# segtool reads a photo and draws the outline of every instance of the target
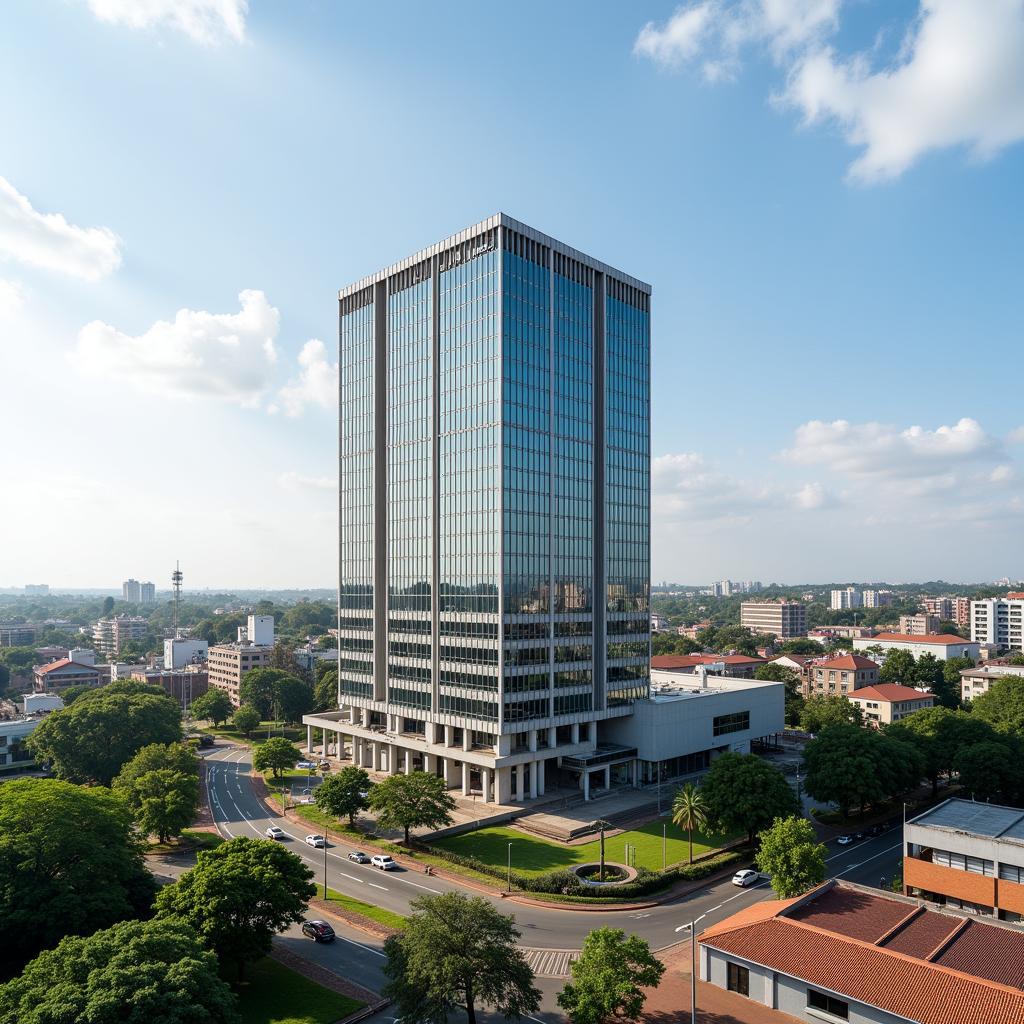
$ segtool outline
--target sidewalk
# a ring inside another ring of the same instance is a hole
[[[647,1001],[640,1019],[643,1024],[681,1024],[690,1021],[691,999],[691,981],[690,974],[691,952],[689,942],[673,948],[660,956],[667,968],[657,989],[647,991]],[[799,1024],[798,1019],[737,994],[698,980],[697,989],[698,1021],[702,1024]]]

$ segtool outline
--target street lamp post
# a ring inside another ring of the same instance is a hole
[[[679,926],[675,929],[677,933],[688,929],[691,937],[691,1024],[697,1024],[696,989],[696,940],[695,925],[704,918],[708,916],[708,912],[685,924]]]
[[[512,842],[509,842],[508,845],[507,890],[510,894],[511,890],[511,860]]]
[[[667,823],[663,823],[663,871],[667,870]]]
[[[328,840],[326,834],[324,836],[324,899],[326,903],[329,899],[328,894]]]

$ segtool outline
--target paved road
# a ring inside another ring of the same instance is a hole
[[[699,930],[742,908],[772,895],[766,883],[740,890],[727,881],[703,886],[683,899],[645,910],[605,911],[598,913],[529,906],[489,896],[490,901],[515,917],[525,947],[558,950],[578,950],[587,932],[601,924],[613,923],[648,940],[656,950],[672,944],[686,937],[676,930],[687,921],[703,916]],[[275,823],[287,833],[286,845],[308,863],[321,883],[324,877],[325,853],[305,845],[306,826],[271,812],[253,793],[248,777],[250,751],[246,748],[220,748],[207,756],[209,801],[219,829],[225,836],[254,835],[262,837],[267,826]],[[334,843],[326,852],[328,884],[331,888],[400,914],[408,914],[410,901],[425,892],[464,891],[458,884],[403,869],[387,873],[346,860],[352,845]],[[842,848],[831,843],[828,860],[830,875],[876,887],[882,877],[890,881],[897,869],[901,849],[898,830]],[[360,962],[372,963],[373,954],[359,951]],[[360,933],[352,932],[364,946],[374,946]]]

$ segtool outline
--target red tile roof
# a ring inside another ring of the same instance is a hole
[[[690,654],[692,655],[663,655],[653,656],[650,663],[652,668],[666,670],[685,668],[693,668],[701,664],[723,663],[729,665],[735,665],[760,664],[764,662],[763,658],[737,655]]]
[[[707,946],[922,1024],[1001,1024],[1024,1020],[1024,932],[928,912],[922,915],[911,902],[868,894],[858,890],[828,883],[800,900],[773,902],[753,913],[752,907],[706,930],[698,939]]]
[[[899,684],[893,683],[884,683],[871,686],[862,687],[848,693],[847,697],[851,698],[866,699],[884,702],[898,702],[914,700],[934,699],[932,694]]]
[[[92,671],[96,671],[95,666],[86,665],[64,658],[47,664],[37,669],[38,673],[44,675],[49,673],[55,670],[71,666]]]
[[[871,638],[861,638],[876,641],[897,641],[945,645],[971,643],[962,637],[949,634],[907,634],[892,632],[882,632]]]
[[[859,670],[878,669],[878,663],[868,658],[858,655],[849,654],[838,656],[829,660],[817,662],[815,668],[822,668],[852,670]]]

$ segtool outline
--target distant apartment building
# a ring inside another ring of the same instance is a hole
[[[959,627],[969,627],[971,620],[971,599],[964,597],[957,597],[953,599],[953,620]]]
[[[979,655],[979,645],[952,634],[935,634],[923,635],[887,632],[882,632],[872,637],[856,638],[853,641],[854,650],[863,652],[878,648],[884,653],[893,650],[907,650],[917,658],[926,653],[930,653],[940,660],[947,660],[954,657],[968,657],[977,662]]]
[[[830,604],[831,610],[844,610],[862,607],[863,601],[862,592],[851,586],[843,589],[835,589],[831,591],[831,599]]]
[[[99,686],[101,681],[101,675],[98,668],[94,665],[81,663],[67,658],[34,667],[33,674],[34,688],[36,692],[59,691],[71,685]]]
[[[660,614],[651,612],[651,632],[660,632],[666,630],[668,627],[668,618]]]
[[[156,601],[156,588],[154,583],[150,582],[142,582],[140,585],[140,602],[143,604],[154,604]]]
[[[1024,651],[1024,592],[1010,592],[1003,598],[995,598],[971,601],[971,636],[974,641],[1016,651]]]
[[[988,692],[995,683],[1008,676],[1024,676],[1024,665],[997,664],[988,663],[960,671],[961,689],[961,698],[963,702],[967,703],[976,697]]]
[[[122,597],[123,601],[131,603],[139,603],[141,594],[139,581],[134,579],[130,579],[122,583]]]
[[[809,665],[804,686],[805,696],[822,696],[845,695],[861,687],[871,686],[879,682],[879,665],[870,659],[859,655],[844,655],[823,661],[816,661]]]
[[[50,588],[48,584],[26,584],[24,587],[24,592],[26,596],[48,596],[50,592]]]
[[[906,822],[904,829],[904,892],[948,906],[1015,922],[1024,921],[1024,810],[959,798],[951,798]],[[1018,968],[1024,955],[1024,936],[1017,932],[1021,944],[1015,957]]]
[[[183,709],[187,709],[195,699],[206,693],[209,687],[208,669],[205,663],[174,670],[150,668],[136,666],[131,673],[130,678],[156,685],[162,686],[168,695],[181,704]]]
[[[30,646],[34,643],[40,627],[32,624],[6,624],[0,626],[0,647]]]
[[[846,694],[848,700],[860,708],[865,723],[876,728],[896,722],[920,710],[934,706],[934,695],[898,683],[881,683],[863,687]]]
[[[220,689],[226,693],[236,707],[240,705],[239,690],[242,679],[247,671],[269,665],[274,644],[273,617],[249,615],[247,627],[239,627],[237,642],[214,645],[209,648],[207,666],[209,686]]]
[[[19,717],[0,721],[0,774],[11,773],[33,767],[34,759],[24,742],[40,722],[41,717]]]
[[[803,603],[783,600],[775,601],[746,601],[741,604],[741,625],[756,633],[771,634],[781,638],[790,638],[803,636],[807,630],[806,607]]]
[[[689,655],[658,655],[651,658],[650,666],[652,671],[685,675],[694,675],[700,672],[716,675],[727,675],[738,678],[752,678],[757,668],[765,663],[765,659],[741,655],[693,654]]]
[[[903,615],[899,617],[899,632],[908,635],[924,635],[938,633],[939,616],[931,613],[914,615]]]
[[[874,608],[887,607],[891,605],[893,596],[890,591],[868,589],[862,592],[862,603],[864,608]]]
[[[834,639],[849,639],[875,636],[876,631],[873,627],[852,625],[836,624],[832,625],[824,625],[808,631],[807,635],[808,639],[815,639],[822,642],[827,642]]]
[[[144,617],[122,615],[110,618],[101,619],[93,626],[93,640],[98,651],[107,657],[119,655],[127,643],[145,638],[148,628],[148,620]]]
[[[177,637],[164,640],[163,668],[169,670],[177,670],[193,664],[208,661],[209,643],[204,640],[189,638]]]
[[[704,620],[689,626],[678,626],[676,629],[677,634],[691,639],[696,639],[697,634],[703,630],[712,627],[712,620]]]
[[[952,620],[954,612],[953,598],[949,597],[929,597],[922,600],[922,609],[925,614],[934,616],[941,620]]]

